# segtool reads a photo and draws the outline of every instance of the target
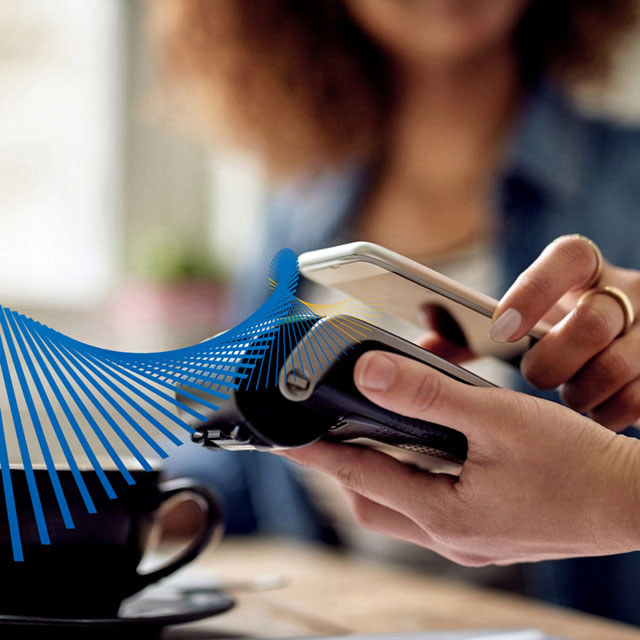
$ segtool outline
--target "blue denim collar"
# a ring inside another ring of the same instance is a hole
[[[530,93],[507,147],[502,178],[516,175],[525,180],[547,197],[565,202],[574,198],[582,192],[588,173],[590,159],[587,121],[562,91],[549,81],[537,84]]]

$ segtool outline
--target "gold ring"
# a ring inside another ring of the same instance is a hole
[[[574,234],[574,237],[578,238],[586,242],[590,247],[592,249],[596,259],[596,265],[593,273],[588,282],[578,288],[582,289],[590,289],[596,285],[600,279],[603,271],[604,261],[600,250],[596,243],[587,237],[580,234]]]
[[[634,309],[630,300],[626,293],[614,286],[606,285],[601,287],[590,289],[583,293],[580,297],[577,304],[579,305],[591,296],[599,293],[608,295],[616,300],[619,304],[623,312],[624,318],[624,325],[622,330],[619,335],[627,333],[629,329],[635,321],[635,314]]]

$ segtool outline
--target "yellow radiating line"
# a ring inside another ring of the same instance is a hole
[[[355,316],[346,316],[342,314],[334,314],[336,315],[326,316],[332,319],[341,318],[344,322],[352,324],[360,327],[365,328],[363,324],[365,321]]]
[[[352,324],[342,322],[340,327],[340,331],[341,330],[349,335],[351,335],[354,333],[362,337],[366,337],[366,331],[367,330],[363,331],[364,327],[360,327],[361,330],[358,329],[358,325],[355,325],[355,323],[350,323]],[[336,324],[340,323],[336,319]]]
[[[346,299],[336,303],[326,304],[318,304],[310,303],[300,299],[296,299],[302,304],[314,313],[324,317],[331,317],[335,315],[352,315],[362,320],[365,318],[373,320],[380,318],[375,309],[371,309],[370,301],[368,300],[364,303]],[[382,306],[383,302],[377,302],[377,306]]]
[[[346,298],[336,303],[322,304],[312,303],[296,297],[298,302],[313,313],[326,319],[327,325],[326,329],[332,328],[337,334],[334,338],[344,339],[348,338],[359,343],[362,338],[366,338],[368,328],[366,324],[367,320],[374,320],[381,317],[376,311],[385,306],[388,296],[379,296],[361,301],[357,301],[350,298]],[[271,277],[268,281],[272,286],[276,284]]]
[[[348,336],[354,340],[358,342],[360,341],[346,329],[342,328],[342,326],[336,326],[336,330]],[[340,322],[336,317],[332,317],[327,320],[335,325],[348,324],[344,322]],[[360,331],[355,332],[362,336],[366,336],[366,334]]]
[[[365,301],[356,301],[349,299],[345,299],[335,303],[325,304],[321,304],[311,303],[298,298],[296,299],[305,306],[311,309],[326,309],[355,308],[367,306],[383,306],[385,298],[376,298],[368,299]]]
[[[340,307],[329,309],[318,309],[312,310],[314,313],[322,315],[333,315],[338,314],[360,316],[368,315],[369,316],[379,317],[379,310],[377,309],[354,307],[344,307],[340,306]]]
[[[342,324],[350,325],[354,327],[358,327],[362,329],[366,329],[366,327],[361,323],[357,321],[358,319],[352,317],[338,316],[330,316],[330,320],[337,324],[343,323]]]

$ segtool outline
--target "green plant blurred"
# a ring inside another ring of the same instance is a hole
[[[189,239],[177,233],[163,232],[157,232],[147,236],[139,245],[133,256],[132,275],[147,280],[172,283],[189,280],[209,281],[222,284],[228,280],[228,272],[219,261],[215,260],[207,243],[201,240]]]

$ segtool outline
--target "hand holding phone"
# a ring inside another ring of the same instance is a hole
[[[426,314],[434,329],[442,326],[457,327],[462,334],[449,342],[456,344],[466,343],[470,353],[480,356],[493,356],[506,361],[512,361],[525,352],[535,340],[545,334],[549,327],[544,323],[538,323],[522,339],[512,343],[495,343],[488,334],[492,316],[498,304],[496,300],[397,253],[373,243],[355,242],[300,254],[299,263],[301,273],[310,280],[325,287],[333,288],[357,300],[365,303],[374,299],[381,300],[385,312],[402,319],[421,329],[420,320]]]
[[[301,447],[322,439],[359,445],[381,450],[403,461],[433,472],[459,473],[467,454],[467,444],[465,436],[454,429],[400,415],[372,403],[357,390],[353,380],[354,364],[364,352],[380,350],[407,356],[465,384],[488,387],[493,385],[478,376],[412,343],[361,320],[344,316],[320,318],[310,325],[308,321],[292,322],[290,336],[298,336],[291,344],[283,345],[287,353],[277,372],[277,385],[261,385],[249,380],[237,389],[229,388],[227,399],[215,398],[218,410],[208,410],[197,403],[198,411],[209,414],[208,422],[202,423],[185,412],[180,415],[196,429],[192,440],[210,449],[231,449],[279,450]],[[195,400],[179,396],[181,402],[191,407]],[[322,343],[331,348],[317,349]]]

